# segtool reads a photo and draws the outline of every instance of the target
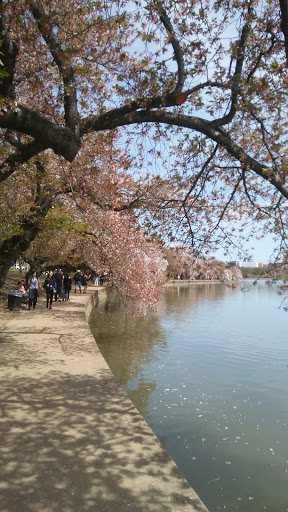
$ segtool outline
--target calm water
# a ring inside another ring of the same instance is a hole
[[[254,512],[288,512],[288,339],[287,332],[288,314],[278,309],[280,299],[275,290],[260,282],[247,293],[220,283],[188,285],[181,282],[164,294],[158,311],[145,318],[127,316],[119,302],[111,296],[102,307],[97,309],[91,322],[94,336],[111,369],[149,425],[161,441],[184,475],[211,512],[225,511]]]

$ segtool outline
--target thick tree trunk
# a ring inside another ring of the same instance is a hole
[[[26,224],[24,221],[21,227],[23,231],[21,234],[12,236],[11,238],[5,240],[0,247],[0,288],[4,285],[9,269],[15,262],[24,251],[28,249],[32,241],[34,240],[40,229],[40,220],[42,220],[42,215],[40,219],[34,219],[34,221],[31,225],[31,219]],[[48,212],[46,212],[45,217]]]
[[[45,174],[45,167],[39,159],[35,162],[36,174],[35,172],[36,183],[35,181],[36,191],[34,202],[31,206],[29,213],[22,218],[22,222],[19,222],[19,234],[14,235],[4,240],[0,246],[0,288],[4,285],[9,268],[12,266],[22,253],[26,251],[41,229],[41,222],[47,215],[52,205],[54,198],[49,190],[41,186],[42,179]]]
[[[8,239],[5,240],[0,247],[0,288],[4,285],[7,275],[9,269],[24,251],[26,251],[41,229],[41,222],[47,215],[52,204],[52,200],[50,195],[48,196],[43,192],[41,196],[39,196],[30,210],[31,215],[25,217],[19,227],[20,234],[14,235]]]
[[[281,29],[284,36],[284,43],[286,55],[286,64],[288,64],[288,0],[279,0],[282,21],[281,19]]]

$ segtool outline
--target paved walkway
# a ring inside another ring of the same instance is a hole
[[[89,330],[85,314],[89,310],[92,294],[96,291],[92,286],[87,295],[73,294],[70,303],[55,303],[52,310],[45,309],[44,298],[40,298],[37,309],[29,312],[24,305],[20,312],[0,311],[0,339],[1,361],[0,386],[1,391],[0,448],[0,512],[150,512],[207,512],[205,507],[188,484],[115,379],[101,355]]]

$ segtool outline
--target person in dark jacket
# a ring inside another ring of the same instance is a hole
[[[68,275],[70,274],[65,274],[63,283],[65,298],[64,300],[67,301],[69,301],[70,297],[70,293],[72,286],[72,278]]]
[[[74,283],[75,287],[74,288],[74,293],[76,293],[76,289],[78,285],[80,293],[82,292],[81,287],[82,274],[80,270],[77,270],[77,271],[74,276]]]
[[[56,288],[55,295],[55,301],[58,301],[56,300],[61,299],[61,295],[63,290],[63,281],[64,277],[63,276],[63,272],[59,269],[57,269],[57,271],[55,275]]]
[[[52,306],[53,294],[56,289],[56,284],[53,272],[51,271],[50,271],[47,276],[44,283],[44,288],[46,292],[46,307],[52,309]]]

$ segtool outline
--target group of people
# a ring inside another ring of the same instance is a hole
[[[64,274],[61,269],[57,269],[55,274],[51,271],[49,271],[44,282],[44,288],[46,292],[46,307],[52,309],[53,296],[55,302],[63,300],[64,301],[70,301],[70,293],[72,286],[72,279],[68,273]]]
[[[72,287],[72,279],[68,273],[64,275],[61,269],[57,269],[55,275],[51,270],[46,278],[44,283],[44,287],[46,291],[46,307],[52,309],[53,295],[55,301],[59,300],[70,301],[70,294]],[[83,286],[83,293],[87,293],[87,287],[90,276],[84,273],[79,269],[75,274],[73,279],[74,283],[74,292],[76,293],[78,287],[81,294]]]
[[[46,292],[46,307],[52,309],[53,297],[55,302],[58,301],[70,301],[70,294],[72,287],[72,279],[68,273],[64,274],[60,268],[54,273],[53,271],[49,271],[45,279],[43,286]],[[22,299],[28,299],[28,310],[36,308],[39,292],[42,288],[40,280],[37,276],[36,272],[33,271],[31,276],[28,280],[26,287],[25,280],[18,280],[17,289],[22,292]],[[83,289],[83,293],[87,293],[87,286],[90,276],[89,276],[78,269],[74,276],[74,292],[76,292],[78,287],[81,294]]]

